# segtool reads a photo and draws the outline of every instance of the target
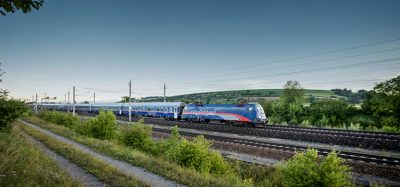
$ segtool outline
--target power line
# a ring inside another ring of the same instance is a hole
[[[252,78],[261,78],[266,77],[277,76],[286,75],[304,73],[309,72],[324,71],[326,70],[343,69],[362,65],[379,63],[395,61],[400,60],[400,57],[396,57],[398,58],[391,58],[380,60],[369,61],[365,62],[348,64],[346,65],[342,65],[326,67],[310,69],[297,71],[288,72],[265,75],[249,76],[245,77],[233,78],[228,79],[212,80],[215,82],[220,82],[236,80],[240,80]],[[195,84],[203,84],[208,82],[199,82]],[[185,85],[185,83],[181,84],[174,84],[177,85]]]
[[[218,72],[232,69],[243,68],[268,64],[279,62],[283,62],[297,60],[314,57],[322,55],[332,54],[335,53],[342,52],[350,50],[372,46],[379,45],[386,43],[397,42],[395,41],[400,41],[400,38],[395,38],[397,39],[394,39],[382,41],[372,43],[364,44],[352,47],[341,49],[334,50],[323,52],[318,53],[310,55],[308,55],[297,57],[290,58],[272,61],[273,62],[262,63],[250,65],[240,66],[222,69],[221,70],[209,71],[210,72]]]
[[[388,49],[384,50],[376,51],[365,53],[360,54],[334,58],[327,59],[315,61],[302,63],[298,64],[291,64],[290,66],[286,66],[273,68],[267,69],[270,70],[274,70],[281,69],[289,67],[305,65],[308,65],[318,63],[331,61],[336,60],[340,60],[357,57],[374,54],[376,54],[394,51],[400,50],[400,48],[396,48],[392,49]],[[208,76],[208,78],[213,77],[229,76],[234,75],[252,73],[258,72],[262,72],[266,70],[263,70],[258,69],[256,70],[248,71],[225,74],[212,76]],[[199,78],[191,78],[187,79],[186,77],[185,81],[180,81],[181,82],[186,82],[189,80],[194,80]],[[180,82],[179,81],[175,81],[175,83],[178,82]]]

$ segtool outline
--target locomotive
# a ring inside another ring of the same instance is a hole
[[[141,102],[139,103],[131,103],[131,115],[138,117],[147,117],[164,118],[168,120],[176,120],[194,122],[206,122],[204,123],[215,122],[229,124],[236,124],[256,127],[255,126],[265,125],[268,121],[261,105],[257,103],[239,104],[186,104],[182,102]],[[75,111],[79,113],[99,113],[100,109],[111,110],[116,115],[125,116],[129,116],[129,105],[126,103],[97,103],[93,104],[75,104]],[[46,103],[44,104],[38,104],[38,109],[42,110],[43,109],[63,111],[72,111],[72,104],[64,104]]]

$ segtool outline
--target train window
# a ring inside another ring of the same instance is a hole
[[[152,109],[148,108],[148,112],[149,111]]]
[[[264,109],[263,111],[262,107],[258,106],[256,106],[256,109],[257,113],[264,114]]]

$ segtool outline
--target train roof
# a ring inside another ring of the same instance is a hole
[[[138,103],[131,103],[131,106],[161,106],[172,107],[183,106],[186,104],[182,102],[140,102]],[[77,103],[79,104],[75,104],[75,106],[112,106],[127,106],[130,104],[126,103],[94,103],[89,104],[85,103]],[[51,103],[53,104],[46,103],[41,105],[73,105],[71,104],[59,104]]]
[[[246,107],[258,105],[260,104],[256,103],[248,103],[246,104],[190,104],[186,105],[192,107],[194,106],[198,106],[211,107],[244,107],[248,106]]]
[[[131,106],[165,106],[170,107],[183,106],[186,104],[182,102],[140,102],[138,103],[131,103]],[[128,105],[127,103],[126,105]]]

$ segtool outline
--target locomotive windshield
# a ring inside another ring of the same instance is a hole
[[[257,113],[262,114],[264,114],[264,111],[262,107],[258,105],[256,105],[255,108]]]

